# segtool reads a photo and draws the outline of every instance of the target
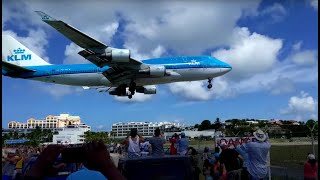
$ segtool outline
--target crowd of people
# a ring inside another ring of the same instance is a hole
[[[117,144],[113,152],[123,153],[120,147],[126,147],[127,158],[137,158],[143,156],[162,156],[166,155],[164,148],[165,142],[170,142],[169,155],[189,156],[191,160],[192,168],[195,180],[199,179],[201,173],[205,178],[205,180],[258,180],[267,178],[268,168],[268,156],[271,146],[266,135],[263,131],[259,130],[253,133],[256,141],[240,144],[236,141],[231,145],[221,142],[212,152],[207,146],[201,154],[194,148],[189,146],[189,140],[184,133],[179,134],[175,134],[167,141],[160,129],[156,129],[153,137],[145,138],[140,135],[136,129],[132,129],[129,136],[120,144]],[[94,142],[83,144],[85,152],[82,156],[86,157],[84,162],[68,163],[61,161],[61,154],[64,149],[69,147],[58,145],[50,145],[47,147],[42,146],[36,148],[28,146],[8,146],[2,148],[2,178],[10,180],[13,179],[42,179],[46,176],[57,176],[63,172],[69,172],[67,180],[95,178],[93,179],[125,179],[117,169],[112,160],[106,145],[102,142]],[[308,154],[308,159],[304,164],[304,175],[306,180],[316,179],[317,175],[318,165],[313,154]]]
[[[85,160],[82,162],[64,162],[61,155],[65,149],[70,148],[70,147],[62,145],[49,145],[45,147],[36,148],[25,146],[11,146],[2,148],[2,179],[11,180],[38,180],[52,177],[56,179],[60,178],[69,180],[94,179],[100,180],[110,179],[121,180],[125,178],[118,170],[112,160],[105,144],[101,141],[94,141],[92,142],[83,144],[82,148],[85,150],[83,155]]]
[[[132,158],[149,155],[154,156],[161,156],[166,154],[164,150],[164,144],[167,142],[163,134],[163,131],[162,133],[158,127],[154,132],[154,136],[149,138],[145,138],[138,134],[138,133],[137,129],[131,129],[130,134],[121,144],[124,145],[125,149],[128,158]],[[185,135],[185,133],[182,133],[179,135],[175,133],[169,140],[170,144],[169,153],[171,155],[187,155],[187,153],[189,145],[189,140]]]

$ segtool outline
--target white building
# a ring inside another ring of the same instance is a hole
[[[90,131],[91,129],[91,127],[87,125],[83,124],[78,124],[80,125],[69,125],[65,128],[63,128],[63,131],[59,131],[59,134],[55,135],[53,135],[53,144],[79,144],[84,143],[85,139],[85,132]]]
[[[184,135],[191,138],[195,138],[198,137],[198,138],[202,136],[209,137],[213,138],[217,136],[217,137],[222,136],[222,135],[221,131],[210,130],[198,131],[193,131],[187,130],[189,131],[175,132],[168,132],[164,133],[165,138],[167,139],[173,137],[171,136],[175,134],[175,133],[179,135],[180,134],[183,132],[186,134]]]
[[[116,123],[112,125],[112,132],[114,136],[119,137],[123,137],[127,136],[130,132],[131,129],[136,128],[141,135],[146,136],[151,136],[154,134],[154,130],[157,128],[159,128],[162,130],[164,130],[173,126],[178,128],[181,127],[181,128],[184,126],[179,123],[163,122],[154,122],[156,123],[150,122],[129,122],[125,123],[119,122],[121,123]]]
[[[37,126],[41,128],[42,129],[50,129],[63,128],[70,124],[80,124],[81,122],[80,116],[72,116],[68,114],[61,114],[58,116],[54,116],[50,115],[48,116],[43,120],[37,120],[33,118],[30,118],[26,121],[28,122],[22,122],[10,121],[8,124],[8,128],[11,129],[33,129],[37,127]]]

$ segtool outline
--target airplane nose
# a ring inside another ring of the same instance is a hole
[[[221,73],[225,74],[226,73],[227,73],[232,70],[232,67],[223,67],[225,68],[220,68]]]

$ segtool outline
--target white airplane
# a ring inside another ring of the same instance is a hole
[[[210,56],[182,56],[137,60],[130,57],[130,50],[113,48],[98,41],[62,21],[55,19],[40,11],[35,12],[41,16],[43,21],[47,23],[73,42],[84,49],[77,53],[94,64],[68,64],[54,65],[47,62],[12,37],[7,35],[2,35],[2,75],[14,78],[20,78],[40,81],[59,84],[78,86],[83,86],[84,89],[95,89],[100,92],[109,92],[110,95],[125,96],[131,99],[135,92],[147,94],[156,94],[156,84],[161,84],[184,81],[195,81],[208,79],[208,89],[212,88],[212,79],[225,74],[233,68],[230,65],[215,58]]]

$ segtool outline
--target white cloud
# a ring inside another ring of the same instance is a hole
[[[310,0],[310,4],[317,12],[318,8],[318,0]]]
[[[83,90],[81,87],[79,87],[64,85],[54,84],[39,82],[32,81],[33,87],[39,90],[52,96],[58,100],[64,96],[73,94],[78,94],[84,91]]]
[[[270,82],[269,87],[268,85],[270,92],[271,90],[271,94],[276,95],[280,95],[278,94],[293,92],[295,89],[294,83],[288,78],[283,78],[280,76],[279,75],[276,81]]]
[[[163,46],[160,45],[158,46],[153,50],[151,54],[152,54],[153,57],[159,57],[166,52],[165,51],[165,50]]]
[[[211,54],[214,56],[226,62],[233,66],[233,70],[229,74],[229,76],[232,76],[232,79],[238,79],[252,76],[254,74],[269,71],[277,61],[277,56],[279,52],[282,47],[282,40],[278,39],[273,39],[263,35],[255,33],[251,34],[247,28],[236,28],[233,33],[232,38],[231,44],[229,49],[220,49]]]
[[[65,64],[86,64],[91,63],[77,53],[84,49],[82,49],[82,48],[77,45],[73,43],[72,43],[68,45],[67,44],[65,51],[65,57],[66,57],[63,62]]]
[[[142,93],[135,93],[135,95],[133,95],[132,99],[127,98],[129,97],[114,96],[115,100],[126,103],[131,103],[144,102],[150,100],[151,100],[154,95],[146,95]]]
[[[298,52],[292,54],[289,58],[290,59],[295,63],[301,65],[313,65],[317,62],[318,58],[318,51],[316,50],[306,50]]]
[[[284,19],[287,14],[287,13],[286,9],[282,5],[278,3],[275,3],[271,6],[267,7],[260,12],[260,15],[264,16],[266,15],[270,15],[273,21],[274,22],[278,22]]]
[[[181,95],[191,100],[208,100],[212,97],[213,93],[213,91],[204,89],[205,83],[204,81],[194,81],[192,82],[179,82],[170,84],[169,87],[171,92],[177,94],[177,95]]]
[[[168,85],[171,92],[180,96],[186,98],[192,102],[193,101],[205,101],[213,98],[230,97],[234,96],[234,91],[233,93],[232,89],[228,89],[229,87],[228,82],[226,81],[221,78],[214,78],[212,82],[213,86],[211,90],[207,88],[208,82],[206,81],[202,81],[182,82],[172,83]]]
[[[207,90],[207,82],[203,81],[188,83],[190,82],[182,82],[175,84],[169,84],[170,91],[191,101],[198,100],[204,101],[214,98],[227,98],[234,97],[239,94],[250,93],[261,91],[268,91],[272,94],[275,95],[292,92],[294,89],[296,83],[305,83],[316,82],[318,79],[318,70],[316,66],[303,66],[292,64],[291,61],[279,61],[277,57],[281,50],[282,46],[282,40],[278,39],[275,39],[255,33],[250,33],[247,28],[235,28],[230,48],[226,49],[219,49],[212,53],[212,55],[232,65],[233,67],[232,71],[221,77],[213,79],[213,86],[212,90]],[[295,49],[291,54],[305,52],[300,50],[301,43],[299,43],[294,45]]]
[[[133,12],[130,18],[132,22],[127,25],[125,33],[127,37],[127,42],[136,42],[144,47],[141,51],[144,53],[154,49],[159,43],[168,49],[172,49],[179,54],[189,55],[187,54],[197,55],[208,48],[226,44],[230,33],[231,33],[237,20],[242,16],[243,12],[255,10],[260,2],[256,1],[248,1],[239,3],[235,2],[231,3],[222,3],[218,1],[201,1],[196,3],[192,2],[188,2],[187,4],[177,1],[171,2],[169,7],[166,1],[163,4],[159,3],[156,7],[156,9],[152,9],[152,14],[149,14]]]
[[[292,47],[294,51],[299,51],[301,49],[302,41],[298,41],[300,42],[295,43]]]
[[[318,103],[316,99],[315,99],[307,93],[304,92],[304,91],[300,91],[300,96],[293,96],[289,99],[288,106],[287,108],[280,111],[282,114],[286,114],[295,115],[296,117],[305,118],[315,117],[315,115],[317,108]]]

